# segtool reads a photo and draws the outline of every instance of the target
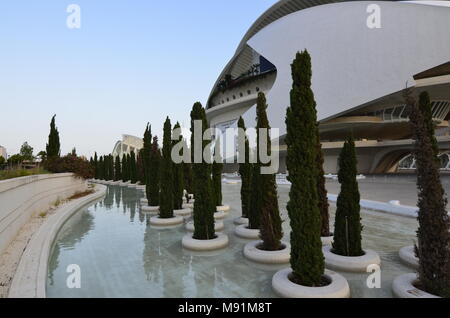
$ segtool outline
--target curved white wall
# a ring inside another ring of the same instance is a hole
[[[56,200],[61,200],[71,196],[77,192],[86,190],[87,184],[85,180],[79,178],[75,178],[72,173],[65,173],[61,174],[40,175],[17,178],[8,180],[0,181],[0,255],[14,238],[23,225],[29,220],[32,215],[38,214],[47,211]]]
[[[292,83],[290,66],[297,52],[307,48],[312,57],[313,71],[313,88],[317,102],[318,118],[322,120],[333,117],[373,100],[403,90],[407,81],[410,86],[414,84],[413,75],[450,61],[450,43],[449,39],[450,21],[450,8],[445,1],[433,1],[433,5],[425,5],[419,2],[361,1],[350,1],[318,6],[292,13],[276,21],[264,28],[248,41],[248,45],[275,65],[277,69],[277,78],[267,97],[269,118],[271,126],[280,129],[280,134],[285,134],[285,109],[289,104],[289,93]],[[381,29],[369,29],[366,22],[369,15],[366,10],[369,4],[378,4],[381,9]],[[254,125],[255,111],[254,107],[243,116],[248,127]]]

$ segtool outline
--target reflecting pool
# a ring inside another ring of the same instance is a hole
[[[66,222],[59,232],[50,257],[47,285],[47,297],[180,297],[184,298],[205,297],[238,297],[262,298],[276,297],[271,288],[271,278],[276,271],[287,266],[267,266],[254,263],[245,259],[242,252],[244,244],[249,241],[237,238],[233,233],[233,218],[240,216],[240,185],[223,184],[224,202],[233,207],[225,221],[225,233],[229,235],[230,243],[229,248],[206,254],[190,252],[182,248],[181,239],[186,233],[184,226],[168,229],[153,228],[149,223],[149,215],[140,213],[139,201],[143,196],[143,191],[115,186],[109,186],[106,197],[92,206],[82,209]],[[400,274],[414,271],[400,264],[398,251],[401,247],[413,244],[417,225],[416,220],[386,214],[378,212],[362,211],[364,230],[364,247],[376,250],[382,258],[381,289],[369,289],[366,284],[369,274],[342,273],[349,281],[353,297],[392,297],[391,284],[394,277]],[[67,288],[67,280],[71,274],[67,272],[68,265],[77,264],[81,271],[81,288]],[[289,186],[279,185],[280,206],[285,217],[286,213],[285,207],[288,197]],[[285,239],[289,239],[289,221],[283,223]],[[334,217],[334,207],[330,209]]]

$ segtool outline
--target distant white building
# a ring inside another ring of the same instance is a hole
[[[6,160],[7,158],[7,153],[6,148],[5,148],[2,146],[0,146],[0,157],[6,158],[4,159]]]
[[[123,154],[129,154],[134,151],[136,155],[143,147],[143,138],[140,138],[135,136],[127,135],[122,135],[122,140],[117,142],[113,149],[112,154],[114,157],[118,156],[121,158]]]

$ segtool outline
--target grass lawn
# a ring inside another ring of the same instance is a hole
[[[0,180],[4,180],[9,179],[26,176],[44,174],[49,174],[49,172],[42,168],[36,168],[32,169],[22,169],[4,170],[0,171]]]

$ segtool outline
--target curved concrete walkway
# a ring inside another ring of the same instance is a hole
[[[53,242],[61,227],[69,218],[83,207],[103,197],[106,193],[106,186],[96,184],[95,193],[75,200],[63,205],[49,218],[45,222],[32,237],[25,250],[18,266],[11,285],[8,296],[10,298],[46,298],[46,284],[49,258]]]

